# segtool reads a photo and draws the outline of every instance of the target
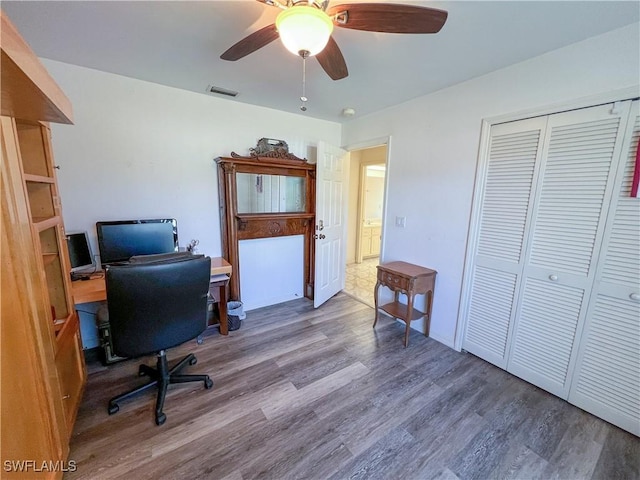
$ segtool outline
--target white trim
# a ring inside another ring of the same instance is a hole
[[[469,219],[467,243],[465,250],[465,258],[463,270],[462,284],[458,312],[458,317],[454,337],[453,348],[457,351],[461,351],[466,324],[469,302],[469,296],[472,276],[471,274],[473,258],[472,251],[477,242],[477,238],[479,231],[479,226],[480,210],[476,201],[477,198],[481,198],[483,191],[485,182],[483,180],[487,165],[488,152],[490,141],[491,123],[483,118],[481,126],[480,139],[478,150],[478,159],[476,163],[476,169],[474,181],[474,190],[472,198],[472,207]]]
[[[609,92],[586,96],[571,100],[525,110],[521,111],[487,118],[483,120],[483,126],[486,121],[490,126],[496,124],[559,113],[566,111],[575,110],[620,101],[631,100],[640,97],[640,84],[634,86]]]
[[[376,147],[378,146],[389,145],[390,139],[390,135],[385,137],[379,137],[343,146],[341,148],[348,151],[358,150]]]
[[[381,233],[381,240],[379,261],[382,263],[384,258],[385,238],[385,234],[387,226],[388,197],[389,185],[389,175],[391,164],[391,145],[392,137],[390,136],[379,137],[347,145],[340,147],[350,152],[355,150],[359,150],[386,145],[386,170],[385,175],[384,198],[382,215],[383,219]],[[358,252],[356,250],[356,260],[358,256]]]
[[[383,206],[382,217],[383,219],[381,231],[381,240],[379,260],[380,264],[384,261],[385,235],[387,228],[387,221],[388,203],[389,182],[391,163],[391,136],[387,136],[386,141],[387,148],[386,155],[386,160],[385,165],[386,165]]]

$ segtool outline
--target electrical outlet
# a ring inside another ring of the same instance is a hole
[[[404,228],[406,227],[406,217],[402,216],[397,216],[396,219],[395,224],[397,227]]]

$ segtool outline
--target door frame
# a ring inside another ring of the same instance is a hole
[[[378,161],[366,161],[360,163],[358,190],[358,204],[356,222],[356,238],[355,259],[356,263],[360,263],[363,261],[362,248],[362,234],[364,218],[364,202],[366,195],[365,189],[366,175],[366,170],[368,166],[377,165],[385,165],[385,186],[383,190],[383,213],[386,202],[386,181],[387,173],[388,147],[387,145],[385,162],[381,163]],[[384,227],[384,212],[381,227]]]
[[[388,207],[389,173],[391,166],[391,157],[392,135],[369,139],[364,141],[346,145],[341,147],[350,153],[354,151],[366,149],[386,145],[386,167],[384,187],[384,197],[382,213],[381,243],[380,250],[380,260],[381,264],[384,257],[385,239],[387,211]],[[360,240],[361,226],[360,222],[362,206],[360,203],[361,197],[359,192],[358,205],[356,219],[356,246],[355,259],[361,258],[361,245]],[[360,175],[359,184],[358,188],[361,189],[363,172],[362,167],[359,169]],[[353,220],[349,218],[347,213],[346,222],[348,223]],[[346,263],[342,268],[346,268]]]

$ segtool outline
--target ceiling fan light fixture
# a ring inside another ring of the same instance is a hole
[[[287,49],[296,55],[303,55],[303,53],[309,56],[315,55],[323,50],[327,44],[333,29],[333,23],[330,17],[323,11],[315,7],[304,5],[298,5],[289,8],[280,13],[276,20],[276,26],[283,44]]]

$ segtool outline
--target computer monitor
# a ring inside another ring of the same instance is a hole
[[[71,268],[72,277],[90,268],[95,269],[95,263],[88,238],[87,232],[72,232],[66,234],[66,238]]]
[[[96,226],[101,263],[104,267],[116,263],[127,262],[131,256],[178,252],[178,242],[177,223],[175,219],[146,219],[144,220],[129,220],[96,222]]]

